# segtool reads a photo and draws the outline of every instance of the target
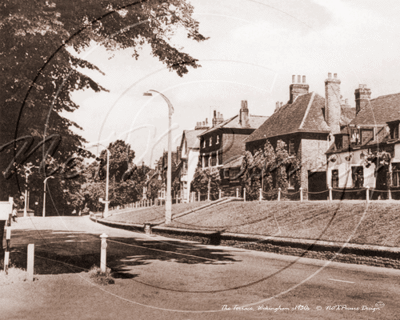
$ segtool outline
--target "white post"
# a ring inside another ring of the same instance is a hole
[[[332,194],[332,188],[333,187],[329,186],[329,200],[331,203],[333,199]]]
[[[219,189],[219,199],[221,199],[221,198],[222,193],[221,195],[221,189]]]
[[[281,188],[278,188],[278,199],[276,200],[280,201],[281,195]]]
[[[366,202],[368,203],[370,199],[369,198],[369,186],[367,186],[366,189]]]
[[[243,189],[243,194],[244,202],[246,202],[246,188]]]
[[[4,270],[7,276],[8,272],[9,259],[10,251],[10,245],[11,231],[11,227],[12,226],[8,225],[6,227],[6,248],[4,260]]]
[[[262,188],[260,188],[259,191],[259,201],[262,201]]]
[[[27,261],[27,265],[28,281],[33,281],[34,269],[34,244],[28,244]]]
[[[200,192],[198,192],[198,202],[200,202]]]
[[[303,188],[301,187],[299,188],[300,194],[300,200],[302,203],[303,199]]]
[[[239,188],[236,188],[236,198],[240,197],[239,196]]]
[[[392,197],[391,190],[389,187],[388,192],[388,200],[392,200]]]
[[[152,203],[152,199],[150,199],[150,206],[154,205]]]
[[[108,238],[107,234],[104,233],[100,236],[101,240],[101,249],[100,266],[101,272],[105,273],[106,271],[106,257],[107,239]]]
[[[24,217],[27,217],[28,200],[28,193],[27,188],[26,186],[25,192],[24,207]]]

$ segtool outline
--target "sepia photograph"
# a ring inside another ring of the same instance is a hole
[[[393,0],[30,0],[3,0],[0,4],[0,305],[0,319],[20,320],[69,319],[111,320],[188,319],[399,319],[400,281],[400,67],[400,2]]]

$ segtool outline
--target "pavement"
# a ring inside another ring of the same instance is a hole
[[[397,304],[400,297],[400,270],[337,263],[220,246],[207,246],[192,242],[147,235],[109,227],[92,222],[86,217],[35,217],[19,219],[12,227],[12,248],[22,250],[30,243],[35,243],[35,260],[38,265],[40,261],[67,266],[63,269],[47,268],[54,272],[37,272],[35,282],[22,282],[0,286],[1,319],[318,319],[399,319],[400,309]],[[86,271],[93,262],[99,264],[100,238],[101,233],[108,234],[107,263],[117,277],[114,285],[102,286],[94,284],[89,278]]]

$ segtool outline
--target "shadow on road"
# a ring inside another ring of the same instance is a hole
[[[26,269],[27,251],[27,244],[35,243],[35,274],[44,274],[76,273],[87,271],[93,266],[100,266],[100,239],[98,234],[60,230],[43,230],[22,229],[13,231],[11,242],[12,250],[10,256],[12,265]],[[238,262],[228,252],[215,248],[206,248],[200,244],[183,242],[171,239],[165,239],[161,241],[151,238],[143,238],[132,233],[132,237],[108,237],[107,242],[107,265],[112,271],[116,278],[133,278],[137,276],[134,267],[150,264],[154,261],[168,261],[176,263],[217,265]]]

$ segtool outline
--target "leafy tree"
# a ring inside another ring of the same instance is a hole
[[[263,149],[256,150],[253,155],[249,150],[245,154],[244,160],[242,164],[242,169],[243,173],[242,180],[243,187],[245,187],[248,199],[253,200],[258,199],[259,195],[259,188],[262,188],[264,192],[276,191],[279,187],[283,191],[287,193],[289,177],[294,177],[293,181],[295,182],[295,190],[300,187],[300,162],[299,158],[293,155],[289,155],[286,143],[279,139],[275,150],[268,140],[266,142]]]
[[[208,168],[203,171],[199,166],[195,172],[193,179],[191,183],[191,190],[196,191],[194,192],[199,192],[204,195],[207,194],[209,187],[210,189],[211,199],[218,198],[219,189],[221,180],[220,177],[219,169],[215,168]]]
[[[78,124],[65,118],[62,112],[72,112],[80,107],[71,100],[71,93],[77,90],[89,89],[98,92],[106,89],[81,72],[79,68],[91,69],[101,72],[96,66],[73,55],[73,51],[82,52],[94,41],[110,50],[134,48],[133,58],[137,58],[141,47],[147,44],[151,49],[153,56],[163,62],[171,70],[181,76],[188,72],[188,67],[199,68],[197,60],[173,46],[170,41],[172,34],[179,28],[186,31],[188,38],[201,42],[206,38],[198,32],[199,24],[192,18],[193,8],[186,0],[171,0],[167,2],[158,0],[139,1],[117,0],[32,0],[27,2],[22,0],[4,0],[0,5],[0,35],[1,41],[0,48],[2,76],[0,80],[1,91],[0,96],[0,147],[13,139],[28,135],[34,137],[35,141],[34,145],[53,134],[59,135],[62,139],[55,150],[50,155],[60,163],[67,161],[85,141],[82,137],[71,129],[80,128]],[[8,194],[17,191],[23,180],[9,180],[0,175],[0,198],[7,198]],[[5,166],[11,162],[19,146],[14,145],[0,152],[0,163]],[[48,147],[47,143],[30,156],[33,163],[46,157],[45,152]]]

